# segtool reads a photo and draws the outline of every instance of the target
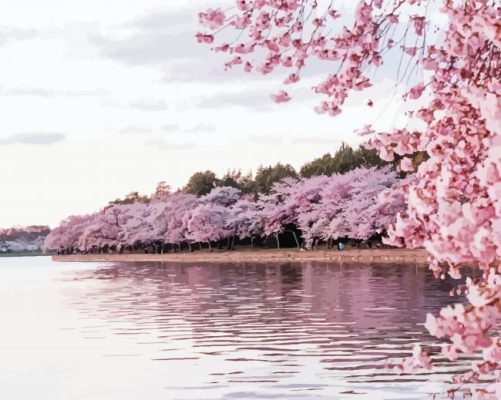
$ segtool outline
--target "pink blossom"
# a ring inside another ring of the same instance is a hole
[[[209,44],[213,43],[214,39],[214,36],[209,34],[197,33],[195,36],[198,42],[201,43],[205,43]]]
[[[425,89],[425,86],[421,83],[411,88],[409,92],[409,98],[414,99],[420,98]]]
[[[424,17],[417,16],[412,18],[412,22],[416,33],[418,35],[423,35],[424,24],[425,20]]]
[[[276,94],[272,94],[271,97],[274,102],[278,103],[282,103],[290,101],[291,99],[287,92],[286,92],[282,90]]]
[[[417,52],[418,48],[416,47],[404,47],[403,49],[405,53],[411,56],[415,56]]]
[[[219,28],[224,25],[225,18],[225,14],[219,9],[209,9],[205,12],[199,12],[199,20],[200,24],[213,30]]]
[[[286,84],[288,84],[297,83],[299,80],[300,79],[298,75],[294,73],[295,74],[290,74],[284,82]]]
[[[400,167],[402,171],[410,172],[414,171],[414,167],[411,159],[407,157],[405,157],[401,160],[400,165]]]
[[[392,23],[397,24],[399,21],[398,17],[396,15],[392,14],[391,13],[388,17],[388,18],[391,24]]]

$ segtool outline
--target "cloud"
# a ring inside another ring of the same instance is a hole
[[[25,29],[9,27],[2,27],[0,30],[0,45],[4,44],[10,40],[27,40],[32,38],[38,35],[40,33],[35,29]]]
[[[275,104],[271,98],[272,93],[277,93],[271,87],[281,88],[280,81],[275,79],[273,82],[267,82],[266,86],[257,84],[253,84],[247,89],[235,91],[221,91],[205,97],[201,97],[195,105],[200,108],[217,109],[224,107],[240,107],[256,111],[270,111],[279,109],[285,106]],[[306,81],[294,86],[286,88],[292,98],[291,105],[303,103],[311,102],[312,92],[310,81]]]
[[[305,145],[311,145],[326,144],[331,145],[340,142],[332,137],[312,136],[303,136],[301,137],[297,137],[290,139],[290,143],[294,145],[298,144]]]
[[[89,36],[89,42],[100,49],[102,55],[109,58],[128,64],[139,65],[158,64],[165,65],[175,59],[182,58],[192,58],[199,53],[199,46],[193,36],[193,32],[174,33],[161,30],[142,30],[119,36],[115,35],[95,34]]]
[[[249,134],[248,139],[253,142],[263,144],[273,144],[277,145],[282,143],[282,137],[277,135],[265,135],[253,134],[255,135],[250,135]]]
[[[188,133],[207,132],[212,132],[216,130],[215,126],[210,124],[199,123],[190,128],[184,129],[184,132]]]
[[[136,109],[144,111],[164,111],[168,109],[167,105],[164,101],[160,100],[145,99],[141,99],[130,103],[130,107]]]
[[[195,38],[195,33],[201,29],[198,23],[197,15],[200,10],[196,8],[185,8],[177,9],[165,8],[135,19],[124,25],[108,31],[104,30],[92,33],[87,36],[88,43],[97,48],[102,56],[130,65],[153,65],[162,67],[164,76],[160,79],[160,83],[183,82],[202,82],[227,81],[233,79],[244,81],[251,79],[259,80],[270,79],[257,74],[247,74],[239,68],[225,72],[224,63],[228,59],[228,54],[216,54],[210,51],[210,46],[199,44]]]
[[[233,106],[253,109],[260,111],[264,111],[272,109],[273,104],[270,98],[270,94],[266,91],[254,89],[250,91],[244,91],[216,94],[212,96],[203,98],[195,105],[202,108],[218,109],[223,106]]]
[[[33,145],[51,145],[65,140],[66,135],[59,133],[35,132],[26,133],[14,134],[0,140],[0,145],[22,144]]]
[[[179,125],[175,124],[166,124],[162,126],[162,129],[167,132],[173,132],[179,129]]]
[[[151,132],[151,128],[146,127],[134,126],[128,126],[119,130],[119,133],[122,134],[140,134],[149,133]]]
[[[196,43],[197,48],[194,49],[193,54],[189,57],[175,59],[165,65],[164,74],[160,81],[161,83],[194,82],[206,82],[210,83],[219,82],[238,82],[257,81],[266,82],[276,80],[276,76],[272,74],[264,75],[253,73],[246,73],[238,66],[225,71],[224,64],[228,59],[228,55],[211,52],[209,47]]]
[[[196,146],[195,145],[195,144],[191,142],[184,142],[180,143],[168,142],[164,140],[160,139],[156,139],[148,141],[146,143],[147,146],[157,147],[160,150],[164,151],[183,150],[190,149]]]
[[[197,10],[190,8],[181,8],[177,10],[168,9],[159,9],[154,12],[137,18],[128,25],[134,28],[142,28],[146,30],[152,30],[156,31],[161,30],[170,30],[174,27],[185,27],[190,24],[194,25],[197,24]]]
[[[42,97],[51,98],[62,97],[66,98],[75,97],[104,97],[110,95],[110,92],[104,89],[86,90],[62,90],[42,88],[32,87],[15,87],[11,88],[0,88],[0,95],[17,96],[27,96]]]

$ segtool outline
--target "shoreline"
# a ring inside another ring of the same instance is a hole
[[[350,263],[368,263],[391,264],[400,263],[427,264],[428,253],[423,249],[349,249],[341,251],[337,250],[320,250],[302,251],[294,249],[275,250],[271,249],[253,250],[215,251],[211,253],[207,251],[197,251],[190,253],[144,254],[85,254],[63,255],[53,255],[52,260],[58,262],[159,262],[192,263],[251,263],[288,262],[305,262],[309,261],[335,263],[343,262]]]

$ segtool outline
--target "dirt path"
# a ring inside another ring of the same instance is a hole
[[[361,250],[351,249],[341,251],[337,250],[323,250],[303,251],[287,249],[283,250],[259,250],[215,251],[211,253],[207,251],[198,251],[191,253],[145,254],[98,254],[53,256],[53,261],[70,262],[142,262],[149,261],[156,262],[219,263],[226,262],[230,263],[263,262],[311,261],[334,262],[343,262],[352,263],[356,262],[371,263],[401,263],[426,264],[427,254],[424,249],[413,250],[409,249],[365,249]]]

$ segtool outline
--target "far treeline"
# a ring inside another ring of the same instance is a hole
[[[259,166],[254,177],[250,172],[246,174],[239,170],[229,170],[222,178],[218,178],[216,174],[209,170],[194,173],[182,190],[185,194],[192,194],[198,197],[208,195],[215,187],[233,187],[238,189],[244,194],[252,194],[269,193],[274,183],[278,182],[287,177],[300,178],[309,178],[322,175],[330,176],[337,173],[342,174],[361,167],[367,168],[376,167],[381,167],[389,165],[395,166],[399,164],[400,158],[396,157],[394,161],[388,162],[380,159],[375,149],[365,149],[362,145],[355,149],[343,142],[340,147],[334,154],[328,153],[305,164],[297,171],[289,164],[278,163],[273,166]],[[137,202],[150,202],[150,196],[141,195],[137,192],[131,192],[122,199],[111,200],[110,204],[131,204]],[[152,197],[157,197],[165,193],[169,193],[171,189],[165,182],[160,182]],[[414,155],[413,162],[416,168],[425,158],[425,153],[419,152]]]

